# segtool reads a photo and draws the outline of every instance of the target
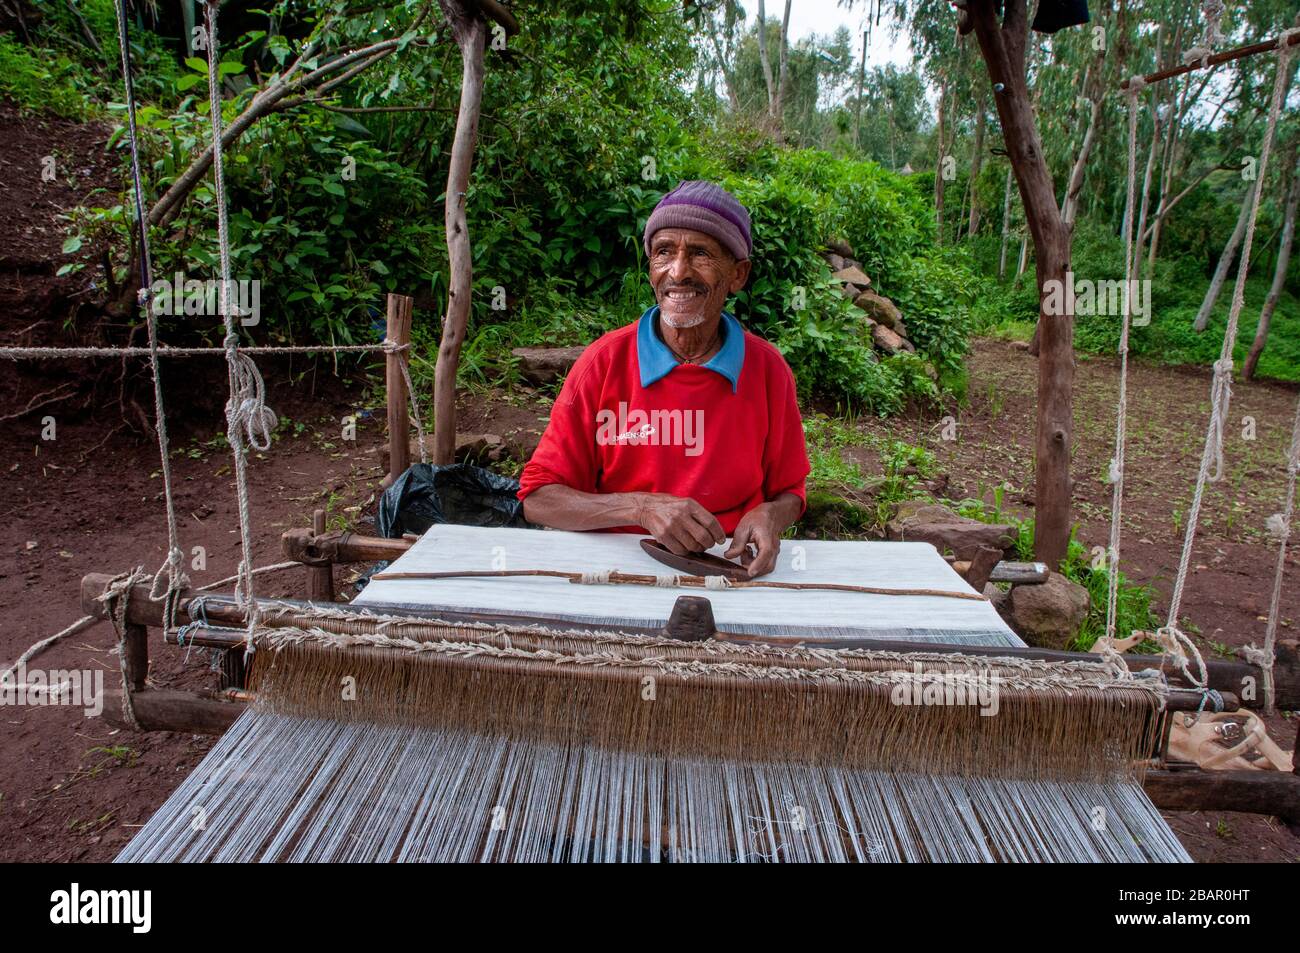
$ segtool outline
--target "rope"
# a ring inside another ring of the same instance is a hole
[[[127,109],[136,220],[140,235],[140,285],[138,300],[144,312],[148,335],[148,352],[153,382],[155,409],[155,427],[160,453],[168,539],[167,555],[163,564],[154,575],[149,594],[150,600],[164,603],[164,625],[170,625],[173,620],[177,593],[190,583],[183,569],[183,553],[180,547],[178,524],[172,489],[169,443],[158,353],[157,321],[148,303],[149,290],[152,286],[152,267],[139,154],[135,102],[130,60],[130,48],[124,0],[118,0],[116,11]],[[158,590],[165,569],[167,586],[165,591]]]
[[[409,354],[402,354],[398,364],[403,376],[408,396],[412,409],[412,417],[416,427],[419,452],[421,462],[427,464],[429,460],[426,445],[426,439],[420,410],[409,368]],[[385,351],[400,352],[409,351],[410,344],[400,344],[385,340]]]
[[[132,591],[135,585],[152,580],[141,566],[132,571],[119,573],[110,580],[97,600],[105,605],[117,636],[118,658],[122,689],[122,707],[124,719],[131,730],[143,731],[134,713],[133,695],[126,671],[126,627],[127,611]]]
[[[155,351],[147,347],[20,347],[12,346],[0,347],[0,358],[17,359],[57,359],[118,358],[143,356],[176,357],[214,356],[227,354],[227,349],[224,345],[220,347],[183,347],[161,346]],[[239,352],[249,354],[347,353],[403,351],[410,345],[396,345],[387,341],[377,344],[345,345],[253,346],[239,346]]]
[[[1138,105],[1145,83],[1141,76],[1134,76],[1125,93],[1128,100],[1128,132],[1127,198],[1125,217],[1125,285],[1121,333],[1119,343],[1120,367],[1116,422],[1115,453],[1110,465],[1110,478],[1113,485],[1109,546],[1107,557],[1108,580],[1106,626],[1102,654],[1109,664],[1115,665],[1119,654],[1113,647],[1117,614],[1122,509],[1126,450],[1128,353],[1131,322],[1131,295],[1135,263],[1133,230],[1136,186],[1136,152]]]
[[[1251,206],[1220,356],[1215,363],[1211,392],[1211,409],[1204,449],[1198,472],[1194,494],[1188,515],[1184,541],[1171,601],[1167,624],[1161,630],[1169,635],[1175,643],[1186,643],[1200,657],[1191,641],[1177,628],[1206,482],[1217,482],[1223,471],[1223,439],[1231,397],[1232,357],[1236,341],[1240,314],[1244,305],[1245,285],[1256,227],[1257,214],[1262,190],[1259,186],[1264,181],[1277,127],[1293,49],[1286,35],[1279,39],[1277,71]],[[1184,668],[1184,675],[1197,684],[1203,686],[1204,680],[1196,682]]]
[[[1224,41],[1225,37],[1220,28],[1221,20],[1226,10],[1223,0],[1205,0],[1202,4],[1202,13],[1206,21],[1205,44],[1211,47],[1217,46]]]
[[[302,564],[296,561],[287,561],[253,569],[248,575],[257,575],[301,566]],[[193,591],[202,592],[214,589],[231,582],[238,581],[241,576],[237,574],[199,587]],[[190,601],[189,614],[193,617],[195,600]]]
[[[1274,670],[1276,633],[1280,616],[1280,603],[1287,548],[1294,514],[1297,482],[1297,475],[1300,470],[1300,400],[1298,402],[1287,464],[1287,481],[1283,511],[1270,521],[1275,527],[1279,540],[1278,553],[1266,632],[1262,649],[1251,645],[1242,650],[1242,655],[1262,669],[1265,712],[1272,713],[1274,709]]]
[[[229,299],[231,284],[231,256],[224,176],[221,105],[218,71],[219,52],[217,0],[207,0],[206,9],[209,106],[212,139],[214,190],[217,210],[218,241],[220,256],[220,308],[226,331],[224,342],[229,375],[229,394],[226,408],[227,436],[233,454],[242,559],[238,567],[239,578],[235,590],[237,603],[246,611],[250,636],[257,622],[258,610],[252,579],[252,541],[246,450],[241,429],[247,433],[250,443],[258,450],[269,449],[270,431],[276,419],[274,412],[265,406],[262,378],[251,358],[238,352],[239,340]],[[251,638],[246,649],[246,657],[254,651]]]
[[[37,642],[23,652],[15,663],[0,675],[0,683],[7,683],[17,671],[21,667],[38,655],[51,645],[64,638],[78,633],[90,627],[99,620],[94,616],[84,616],[61,631]]]

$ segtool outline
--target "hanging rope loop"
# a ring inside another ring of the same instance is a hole
[[[1206,689],[1208,681],[1208,673],[1203,657],[1191,639],[1175,625],[1168,624],[1156,630],[1156,638],[1170,657],[1172,662],[1189,684],[1198,689]],[[1198,674],[1193,674],[1189,666],[1189,661],[1195,661]]]
[[[228,431],[242,430],[251,446],[260,453],[270,449],[273,432],[278,423],[278,416],[265,404],[265,383],[252,357],[235,351],[231,368],[232,385],[226,408]]]

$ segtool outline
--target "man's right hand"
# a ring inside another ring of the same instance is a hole
[[[701,552],[726,541],[726,536],[717,518],[694,499],[677,497],[670,494],[646,493],[638,506],[637,522],[677,556]]]

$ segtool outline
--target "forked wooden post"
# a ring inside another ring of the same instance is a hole
[[[327,564],[322,566],[308,566],[307,571],[307,597],[310,602],[333,602],[335,597],[332,564]],[[313,532],[318,535],[324,534],[326,530],[326,514],[324,509],[314,509],[313,518]]]
[[[410,425],[408,406],[409,397],[401,363],[408,358],[406,352],[391,351],[387,353],[386,370],[387,411],[390,465],[388,483],[394,482],[410,465],[409,439]],[[413,299],[407,296],[389,293],[387,304],[387,340],[399,346],[409,344],[412,321]]]

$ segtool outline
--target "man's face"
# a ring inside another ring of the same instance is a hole
[[[655,232],[650,246],[649,275],[660,309],[660,315],[666,324],[675,328],[690,328],[719,317],[728,296],[743,287],[751,269],[750,260],[738,261],[722,244],[710,235],[690,229],[664,228]]]

